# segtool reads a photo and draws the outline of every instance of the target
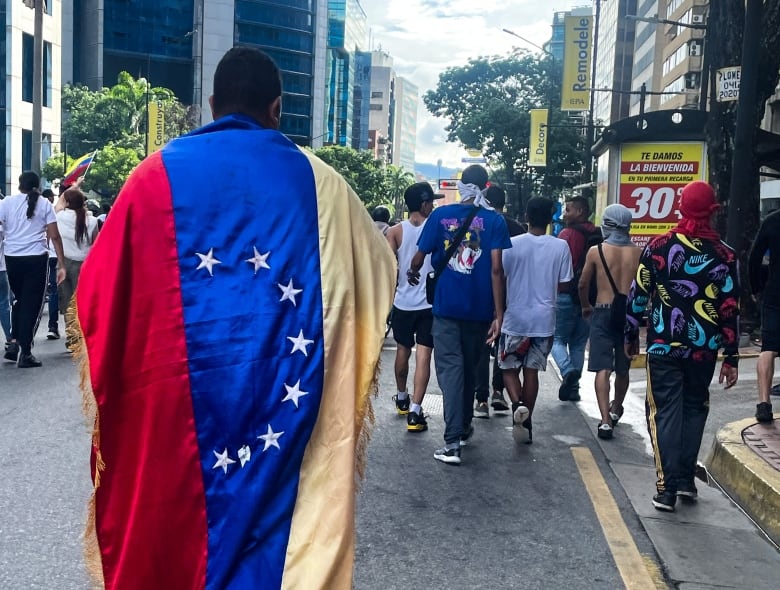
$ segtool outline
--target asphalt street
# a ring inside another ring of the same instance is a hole
[[[429,415],[429,432],[411,434],[392,406],[394,343],[388,338],[382,357],[383,365],[367,474],[358,498],[355,589],[386,590],[414,587],[434,589],[590,588],[775,588],[780,556],[734,506],[716,490],[700,484],[700,505],[673,515],[656,514],[648,504],[655,481],[643,426],[642,371],[632,372],[632,386],[625,415],[613,441],[597,441],[591,394],[583,381],[583,403],[557,401],[558,378],[552,365],[541,379],[541,392],[534,418],[534,445],[524,445],[525,435],[514,432],[509,416],[475,421],[476,432],[459,468],[435,462],[433,452],[442,441],[443,423],[440,392],[434,378],[423,407]],[[89,491],[89,429],[81,414],[76,370],[61,341],[39,341],[35,352],[45,364],[42,369],[20,370],[8,362],[0,367],[0,589],[89,589],[81,558],[81,535]],[[750,363],[743,363],[742,384],[728,394],[715,388],[707,438],[723,423],[752,415],[755,408],[755,382],[750,380]]]

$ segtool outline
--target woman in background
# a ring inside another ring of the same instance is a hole
[[[66,347],[70,350],[75,340],[75,336],[71,324],[71,316],[69,310],[70,301],[77,287],[81,266],[93,244],[98,232],[98,223],[96,218],[87,214],[85,195],[77,188],[70,188],[62,195],[66,207],[56,214],[57,224],[63,243],[65,270],[65,279],[59,286],[59,312],[65,315],[66,335]]]

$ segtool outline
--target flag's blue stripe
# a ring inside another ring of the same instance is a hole
[[[279,132],[262,129],[243,117],[230,117],[169,144],[162,154],[171,183],[192,394],[206,496],[208,535],[207,589],[275,589],[280,587],[303,454],[318,415],[324,375],[323,328],[317,203],[313,172],[305,156]],[[296,296],[297,305],[282,301],[278,284],[289,284],[304,290]],[[277,441],[282,450],[272,447],[263,453],[265,442],[257,437],[266,434],[269,423],[274,432],[285,432]],[[287,385],[294,386],[300,379],[300,389],[309,393],[299,399],[299,409],[291,401],[283,402]],[[301,332],[314,343],[307,346],[308,356],[293,350],[289,338]],[[245,260],[252,258],[255,246],[262,255],[270,251],[267,261],[271,268],[257,271]],[[211,248],[216,259],[212,278],[205,268],[198,270],[198,253],[207,254]],[[233,462],[226,473],[213,467],[224,448]],[[241,468],[238,450],[247,444],[252,458]],[[157,449],[163,457],[167,449]]]

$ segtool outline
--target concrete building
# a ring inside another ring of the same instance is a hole
[[[661,38],[662,56],[661,89],[669,94],[660,97],[660,108],[665,109],[690,108],[698,109],[702,78],[704,31],[673,25],[658,25],[664,30]],[[659,0],[659,18],[690,24],[703,24],[706,20],[708,0]]]
[[[626,19],[626,15],[636,15],[637,0],[611,0],[601,3],[601,10],[599,22],[598,49],[595,64],[595,90],[593,94],[595,122],[608,125],[629,116],[630,92],[632,85],[632,74],[635,26],[634,21]]]
[[[392,57],[387,53],[380,51],[372,51],[371,56],[370,100],[369,113],[369,149],[373,151],[376,158],[388,162],[392,162],[392,137],[394,129],[395,115],[395,76]]]
[[[647,91],[658,92],[662,90],[662,74],[664,39],[662,26],[656,23],[636,21],[635,28],[635,41],[631,91],[638,93],[644,83]],[[637,16],[641,18],[653,18],[663,13],[666,0],[646,0],[638,2]],[[660,109],[661,95],[654,95],[650,94],[645,97],[644,111],[651,111]],[[630,100],[630,115],[637,115],[640,111],[641,95],[632,93]]]
[[[395,77],[395,101],[394,126],[392,136],[392,164],[414,174],[415,153],[416,149],[417,114],[419,102],[418,87],[403,77]]]
[[[37,158],[43,164],[52,153],[52,147],[60,143],[61,81],[60,63],[61,57],[61,29],[62,7],[60,0],[49,0],[43,19],[44,52],[43,56],[42,141],[36,141],[32,133],[33,58],[34,52],[34,10],[25,6],[21,0],[0,0],[0,22],[4,24],[0,39],[0,107],[3,112],[0,122],[0,160],[3,164],[0,174],[0,190],[7,195],[17,191],[18,177],[22,171],[30,169]]]

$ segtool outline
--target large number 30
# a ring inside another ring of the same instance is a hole
[[[634,218],[642,218],[648,216],[652,219],[663,219],[670,215],[674,207],[675,199],[677,195],[681,190],[676,191],[670,187],[660,187],[654,191],[649,187],[637,187],[632,192],[630,196],[636,199],[635,207],[631,210]]]

